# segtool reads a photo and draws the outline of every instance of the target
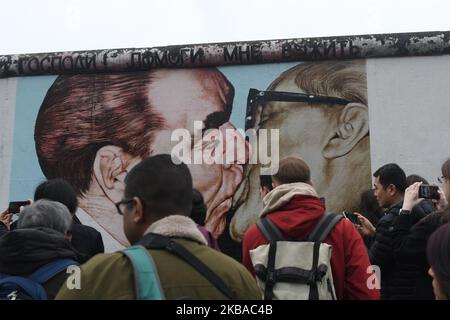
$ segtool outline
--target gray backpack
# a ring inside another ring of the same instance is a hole
[[[257,225],[269,243],[258,247],[250,251],[251,260],[257,277],[257,281],[265,300],[336,300],[330,261],[332,250],[331,246],[323,242],[329,233],[340,220],[343,215],[325,214],[318,223],[307,239],[286,239],[272,221],[265,216],[258,221]]]

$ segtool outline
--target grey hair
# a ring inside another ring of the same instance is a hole
[[[65,234],[71,228],[72,220],[71,214],[66,206],[58,202],[44,199],[40,199],[29,206],[25,207],[19,215],[18,224],[18,229],[46,227]]]

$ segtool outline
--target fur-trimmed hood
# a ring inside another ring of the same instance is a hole
[[[153,223],[147,230],[144,234],[153,233],[170,237],[186,238],[200,243],[206,245],[208,244],[207,241],[199,230],[197,224],[193,220],[188,217],[180,215],[170,215]]]
[[[291,183],[289,184],[283,184],[275,188],[264,197],[263,202],[263,209],[259,216],[262,217],[271,212],[275,211],[280,208],[284,206],[290,202],[294,196],[301,195],[313,196],[318,198],[318,195],[315,189],[310,185],[306,183]]]

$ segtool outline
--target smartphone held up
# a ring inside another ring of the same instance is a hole
[[[15,201],[9,202],[8,212],[12,214],[16,214],[20,213],[22,207],[26,206],[30,204],[30,201],[28,200],[24,201]]]
[[[356,214],[345,211],[343,211],[342,214],[344,217],[345,218],[349,220],[355,225],[359,225],[362,223],[359,220],[357,215]]]
[[[425,185],[423,184],[419,186],[418,197],[418,198],[431,199],[438,200],[440,199],[439,188],[438,186],[430,185]]]

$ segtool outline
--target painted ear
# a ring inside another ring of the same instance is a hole
[[[126,169],[127,165],[126,156],[121,148],[113,145],[108,145],[98,149],[94,162],[94,173],[96,180],[107,197],[113,202],[117,202],[121,200],[124,190],[124,179],[127,172]]]
[[[335,130],[328,141],[321,154],[327,159],[332,159],[343,156],[350,152],[369,132],[368,108],[366,105],[359,103],[348,103],[342,110],[339,116],[338,123]]]

